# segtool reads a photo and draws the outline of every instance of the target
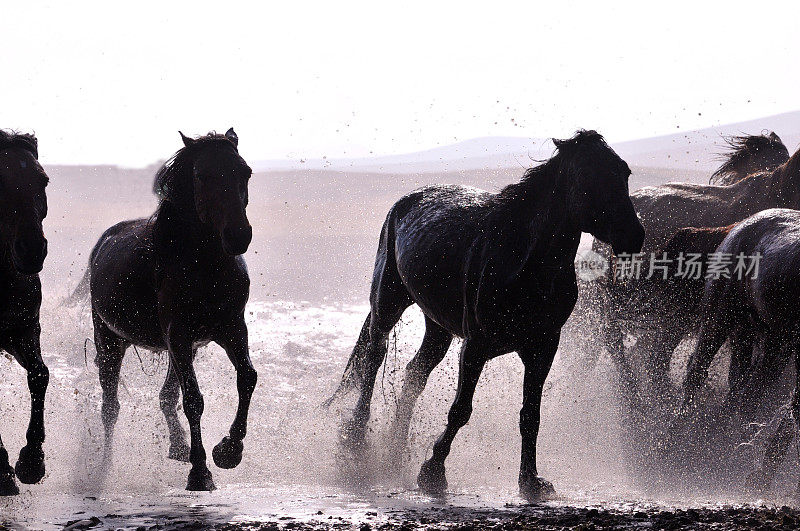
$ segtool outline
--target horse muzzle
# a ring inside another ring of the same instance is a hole
[[[641,252],[645,237],[645,231],[641,223],[637,220],[636,225],[624,231],[616,231],[611,233],[609,240],[615,255],[629,254],[633,254]]]
[[[223,249],[227,254],[234,255],[240,255],[246,252],[252,239],[252,228],[249,224],[237,227],[226,227],[222,233],[222,241]]]
[[[46,238],[37,239],[29,239],[21,238],[14,243],[12,255],[12,259],[14,266],[20,274],[30,275],[39,273],[42,269],[48,250],[48,243]]]

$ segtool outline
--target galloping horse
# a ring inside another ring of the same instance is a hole
[[[405,196],[391,208],[382,229],[370,296],[371,307],[336,395],[360,385],[360,398],[345,432],[347,442],[357,448],[363,443],[376,374],[386,355],[388,335],[407,307],[416,303],[424,312],[426,328],[422,345],[408,366],[394,430],[405,441],[413,408],[433,368],[442,361],[454,336],[462,337],[458,387],[445,430],[434,445],[433,456],[423,464],[417,483],[426,491],[442,494],[447,488],[444,463],[458,430],[469,421],[475,388],[485,363],[495,357],[516,350],[525,366],[523,406],[520,415],[522,446],[519,484],[521,495],[530,500],[539,500],[555,492],[549,482],[537,476],[536,451],[542,389],[558,346],[561,327],[569,316],[578,297],[574,261],[582,231],[590,233],[613,246],[615,253],[638,253],[645,235],[628,195],[629,168],[595,131],[580,131],[568,140],[554,140],[557,152],[550,160],[528,170],[520,181],[494,193],[461,186],[429,186]]]
[[[49,379],[49,372],[41,357],[39,312],[42,298],[39,275],[47,253],[47,241],[43,233],[42,222],[47,213],[46,186],[49,180],[38,160],[38,140],[32,135],[13,133],[0,130],[0,348],[13,356],[27,372],[31,401],[31,417],[26,436],[27,444],[21,450],[15,469],[10,466],[7,452],[0,438],[0,495],[13,495],[19,492],[14,479],[14,473],[23,483],[32,484],[41,480],[45,473],[44,456],[42,445],[45,437],[44,422],[44,401]]]
[[[800,208],[800,176],[785,170],[789,161],[788,152],[778,137],[773,133],[768,136],[733,137],[729,142],[733,149],[725,163],[717,170],[712,178],[733,183],[724,186],[675,183],[646,187],[631,193],[631,199],[647,234],[642,252],[649,253],[663,249],[676,232],[687,227],[722,227],[729,226],[764,209],[776,207]],[[624,301],[636,299],[630,291],[638,289],[638,282],[618,283],[613,281],[609,275],[598,282],[604,311],[603,336],[605,346],[618,364],[626,362],[623,329],[631,329],[643,345],[654,354],[647,364],[655,381],[666,381],[666,372],[672,352],[686,332],[686,327],[673,328],[669,322],[661,322],[664,316],[690,312],[692,308],[674,308],[672,312],[654,314],[642,320],[641,312]],[[654,320],[649,331],[641,327],[641,322],[650,320]],[[605,245],[595,240],[593,247],[603,253]],[[760,166],[763,170],[746,176],[742,173]],[[636,382],[624,382],[631,389]],[[703,253],[714,249],[701,249]],[[690,253],[696,249],[684,249]]]
[[[110,451],[119,405],[117,393],[121,364],[127,347],[133,344],[152,350],[169,350],[170,366],[160,395],[161,407],[170,430],[170,458],[191,461],[187,490],[211,490],[215,488],[202,443],[200,423],[204,402],[192,364],[197,348],[212,341],[222,346],[236,369],[239,406],[229,433],[213,450],[213,461],[221,468],[234,468],[241,461],[249,407],[257,376],[250,359],[244,312],[249,293],[249,278],[243,257],[253,235],[245,210],[248,200],[248,182],[252,171],[238,152],[238,138],[232,128],[225,135],[211,134],[193,139],[181,135],[184,145],[156,174],[154,188],[162,200],[153,217],[122,222],[106,230],[92,250],[89,269],[83,283],[89,280],[99,376],[103,392],[102,417],[105,429],[106,450]],[[185,436],[175,413],[180,390],[183,394],[183,407],[190,426],[191,448],[186,448]]]
[[[735,256],[741,253],[747,256],[761,255],[758,274],[739,279],[735,277],[712,279],[707,283],[701,306],[701,325],[698,342],[690,358],[686,375],[684,403],[677,425],[683,422],[697,405],[697,393],[707,377],[710,364],[719,349],[728,338],[737,336],[749,338],[749,344],[742,347],[742,351],[748,355],[752,352],[753,340],[759,334],[782,339],[783,347],[790,350],[795,362],[797,379],[791,413],[800,428],[800,317],[795,306],[800,293],[800,211],[788,209],[770,209],[749,217],[735,227],[718,248],[718,252]],[[781,358],[778,353],[765,352],[765,357]],[[768,481],[774,473],[773,469],[761,481]],[[794,170],[800,172],[800,161],[796,161]],[[783,422],[780,431],[786,432],[788,425]],[[778,363],[777,373],[784,367]],[[769,449],[764,468],[770,458]],[[777,455],[780,451],[772,449]]]

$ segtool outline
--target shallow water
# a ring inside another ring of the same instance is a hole
[[[166,372],[166,356],[130,349],[123,365],[120,398],[122,408],[116,430],[113,460],[106,470],[101,465],[100,394],[87,307],[65,309],[46,299],[43,309],[43,354],[52,372],[46,411],[47,440],[45,444],[47,475],[39,485],[21,485],[22,495],[0,500],[1,518],[27,526],[58,525],[90,515],[118,515],[117,524],[126,526],[171,516],[209,522],[274,520],[284,515],[303,521],[319,520],[317,512],[351,521],[375,521],[412,510],[452,507],[501,509],[523,503],[515,493],[519,454],[518,412],[521,401],[522,365],[513,354],[489,362],[479,385],[471,421],[459,434],[447,463],[451,494],[444,504],[414,491],[415,474],[445,423],[447,410],[454,393],[458,344],[454,344],[444,362],[434,372],[414,414],[405,473],[390,477],[377,465],[370,467],[366,486],[343,476],[337,458],[337,424],[350,405],[346,400],[328,412],[319,406],[335,388],[368,306],[284,301],[252,302],[247,308],[252,360],[260,375],[252,405],[243,461],[236,470],[220,470],[208,459],[219,491],[198,494],[183,492],[189,465],[167,459],[167,430],[158,403],[158,392]],[[652,486],[629,472],[622,447],[624,442],[607,363],[602,358],[593,365],[576,353],[574,331],[566,334],[544,392],[538,454],[540,473],[554,483],[560,496],[551,506],[601,506],[631,511],[698,504],[758,503],[760,498],[738,494],[735,489],[699,487],[688,484]],[[402,381],[402,370],[421,340],[423,323],[420,311],[410,308],[392,336],[386,365],[379,374],[373,406],[370,439],[378,463],[384,431]],[[205,447],[209,450],[226,432],[236,407],[235,374],[222,350],[212,344],[199,352],[195,365],[206,403],[203,423]],[[0,389],[3,440],[13,460],[23,443],[29,403],[23,370],[4,356],[0,361],[4,377]],[[774,504],[792,501],[779,493],[766,501]]]
[[[183,491],[190,465],[169,460],[167,430],[157,399],[167,366],[165,355],[129,349],[122,371],[121,406],[111,465],[103,469],[101,455],[100,394],[88,307],[62,308],[58,304],[82,276],[89,248],[106,227],[120,219],[150,215],[156,203],[150,192],[152,171],[83,171],[79,168],[50,168],[50,213],[45,223],[51,246],[43,273],[42,348],[52,376],[46,402],[46,476],[39,485],[20,485],[22,495],[0,500],[0,520],[28,527],[56,526],[91,516],[101,517],[104,526],[183,521],[213,522],[271,520],[287,516],[307,522],[342,518],[351,522],[400,521],[413,510],[440,520],[459,520],[464,511],[524,511],[516,491],[520,444],[518,417],[522,392],[522,363],[512,354],[488,362],[478,387],[471,422],[459,432],[447,463],[450,497],[440,502],[416,492],[415,475],[444,425],[455,388],[458,340],[432,376],[413,416],[406,467],[399,476],[382,472],[380,454],[405,365],[421,343],[423,322],[420,311],[411,307],[393,334],[385,367],[381,369],[374,397],[370,437],[374,456],[364,474],[369,481],[356,483],[337,460],[337,425],[352,403],[352,396],[325,412],[319,405],[334,391],[368,309],[366,303],[378,233],[386,211],[402,193],[427,182],[440,182],[442,176],[373,178],[336,174],[323,190],[307,186],[309,175],[255,175],[248,212],[256,234],[247,256],[252,282],[248,319],[252,360],[259,373],[242,463],[235,470],[220,470],[208,459],[218,491],[198,494]],[[740,493],[741,477],[708,480],[708,474],[695,471],[672,481],[651,473],[649,460],[632,459],[626,421],[620,416],[610,362],[590,340],[598,327],[576,315],[562,335],[561,345],[544,391],[538,456],[539,472],[555,484],[560,498],[545,507],[554,511],[600,506],[629,513],[708,504],[759,503],[759,497]],[[206,405],[202,425],[207,452],[227,431],[236,407],[235,373],[223,351],[212,344],[200,350],[195,364]],[[0,354],[0,432],[13,461],[23,444],[29,404],[24,371],[12,360]],[[797,476],[792,458],[785,474],[766,503],[790,503]],[[449,175],[445,179],[492,188],[516,176],[516,171],[501,175]],[[704,470],[719,466],[733,453],[733,445],[716,450],[719,461]],[[656,406],[668,411],[672,397],[664,397]]]

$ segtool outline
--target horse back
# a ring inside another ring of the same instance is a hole
[[[373,282],[372,305],[381,305],[381,286],[390,285],[390,277],[394,275],[413,302],[419,306],[427,316],[455,335],[463,336],[464,267],[467,255],[477,235],[480,221],[485,214],[486,201],[493,195],[488,192],[464,186],[442,185],[427,187],[413,192],[398,200],[387,215],[376,260]]]
[[[642,252],[651,252],[666,245],[669,239],[679,230],[685,227],[710,227],[727,226],[753,213],[748,210],[739,212],[729,206],[736,196],[732,187],[696,185],[685,183],[670,183],[661,186],[645,187],[631,194],[631,198],[635,209],[645,227],[646,235]]]
[[[660,271],[654,271],[643,278],[631,281],[630,289],[618,294],[626,304],[625,311],[633,316],[654,315],[660,318],[667,316],[684,320],[695,314],[704,292],[705,282],[704,275],[714,254],[735,225],[722,227],[687,227],[679,230],[671,236],[665,245],[654,252],[654,258],[661,259],[666,255],[666,275]],[[682,260],[697,259],[701,266],[701,274],[691,274]]]
[[[705,254],[712,253],[718,248],[736,224],[732,224],[722,227],[688,227],[678,230],[668,241],[662,250],[672,257],[676,256],[680,253],[701,253]]]
[[[757,263],[757,270],[752,271],[741,279],[737,277],[716,279],[707,285],[706,296],[712,296],[716,293],[723,293],[730,299],[729,304],[745,308],[762,322],[775,329],[800,331],[800,324],[796,316],[796,302],[800,296],[800,211],[789,209],[769,209],[747,218],[735,227],[718,248],[718,252],[734,258],[741,255],[749,259],[753,256]]]

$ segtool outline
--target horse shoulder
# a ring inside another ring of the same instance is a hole
[[[534,236],[528,232],[509,225],[500,224],[495,226],[485,227],[481,232],[481,236],[474,241],[468,252],[465,267],[464,300],[464,327],[465,333],[482,329],[491,329],[498,325],[497,321],[505,318],[503,309],[513,303],[521,287],[514,282],[523,270],[533,247]]]

